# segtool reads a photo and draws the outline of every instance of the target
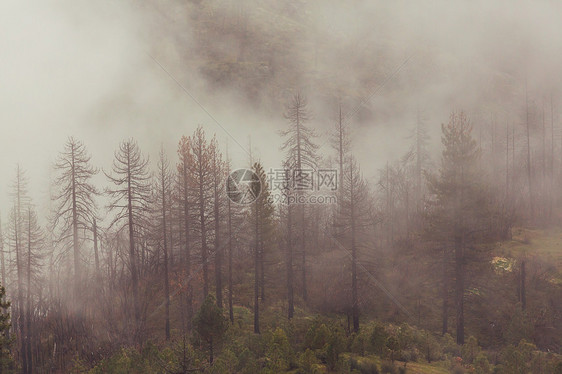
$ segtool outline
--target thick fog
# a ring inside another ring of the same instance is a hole
[[[562,1],[466,0],[391,1],[375,0],[52,0],[28,1],[2,0],[0,10],[0,372],[44,373],[59,372],[206,372],[412,372],[559,373],[562,366],[562,196],[558,191],[562,180]],[[250,166],[253,172],[230,173]]]
[[[10,202],[8,192],[17,162],[26,170],[33,199],[43,212],[48,208],[51,166],[69,135],[82,140],[92,155],[92,163],[107,170],[120,140],[134,136],[145,153],[155,159],[161,142],[173,156],[180,135],[191,134],[199,123],[224,146],[227,142],[234,166],[247,164],[250,138],[254,157],[260,157],[267,168],[278,166],[281,160],[279,131],[284,125],[283,108],[291,90],[301,89],[308,95],[314,117],[310,125],[317,129],[325,153],[329,152],[328,136],[337,117],[337,103],[340,99],[354,138],[353,146],[367,176],[375,175],[377,168],[400,157],[409,147],[408,135],[415,123],[418,108],[422,113],[438,153],[440,125],[452,109],[465,109],[474,121],[521,122],[526,81],[530,98],[540,106],[547,92],[558,103],[562,61],[561,4],[557,2],[470,1],[389,2],[355,1],[309,1],[293,2],[229,1],[215,2],[208,8],[227,21],[240,17],[248,21],[249,35],[262,35],[261,29],[278,35],[289,25],[300,30],[284,40],[293,54],[281,57],[291,65],[283,73],[285,78],[259,85],[268,88],[249,95],[233,81],[216,86],[203,72],[211,56],[235,59],[253,54],[228,37],[203,45],[192,25],[196,7],[191,2],[155,1],[46,1],[25,2],[6,0],[0,4],[0,83],[1,216],[5,220]],[[297,14],[289,20],[285,14]]]

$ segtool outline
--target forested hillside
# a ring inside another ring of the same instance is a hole
[[[433,14],[448,27],[464,22],[462,7],[428,6],[417,13],[415,5],[394,6],[354,0],[344,7],[334,1],[150,1],[124,6],[141,21],[145,58],[173,93],[154,104],[146,101],[150,93],[124,89],[122,80],[92,104],[85,121],[102,140],[65,133],[44,180],[18,160],[5,177],[0,229],[0,373],[558,373],[562,373],[562,154],[560,111],[562,99],[554,55],[546,54],[544,68],[537,57],[545,51],[543,34],[536,31],[519,43],[516,35],[500,48],[496,44],[506,30],[496,25],[458,38],[462,47],[429,26]],[[181,136],[170,137],[169,120],[181,117]],[[506,15],[508,21],[519,26],[523,7]],[[465,9],[470,16],[481,15],[484,4]],[[31,150],[24,158],[28,162],[40,157]],[[544,16],[549,8],[541,5],[536,12]],[[41,184],[49,198],[36,191]]]

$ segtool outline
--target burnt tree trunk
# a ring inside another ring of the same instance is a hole
[[[259,203],[257,200],[255,203],[255,237],[254,260],[254,333],[258,334],[260,333],[259,324],[259,270],[260,260],[259,249],[260,237],[259,233],[260,229],[259,220]]]
[[[455,272],[456,286],[455,293],[456,315],[456,332],[457,336],[456,338],[457,344],[462,345],[464,344],[464,267],[463,244],[462,237],[458,236],[455,239]]]
[[[140,339],[140,313],[139,290],[139,284],[136,255],[135,250],[134,224],[133,211],[133,204],[131,172],[131,150],[128,146],[127,159],[127,183],[128,213],[129,244],[129,255],[131,270],[131,276],[133,292],[133,303],[135,322],[135,339]]]
[[[526,308],[526,263],[524,260],[521,262],[520,273],[520,288],[519,286],[520,292],[520,297],[521,307],[524,311]]]
[[[442,335],[445,335],[448,331],[448,315],[449,311],[448,310],[449,288],[449,280],[447,274],[447,268],[446,251],[444,248],[443,253],[442,278]]]
[[[287,216],[288,225],[287,248],[287,281],[288,303],[288,319],[292,319],[294,314],[294,286],[293,263],[293,258],[292,235],[292,227],[291,210],[290,205],[288,205]]]
[[[233,262],[232,227],[232,218],[231,203],[230,199],[227,199],[228,217],[228,253],[228,295],[229,317],[231,323],[234,323],[233,304]]]

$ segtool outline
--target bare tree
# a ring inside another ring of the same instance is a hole
[[[357,269],[359,250],[362,243],[361,236],[364,236],[365,231],[369,223],[369,207],[370,205],[367,185],[354,158],[351,155],[346,161],[346,169],[344,175],[341,197],[341,205],[340,216],[337,223],[342,226],[342,236],[341,240],[345,243],[344,247],[350,251],[351,263],[351,282],[352,294],[351,307],[354,331],[358,333],[359,327],[359,311],[358,280]]]
[[[414,187],[414,197],[416,213],[420,213],[422,205],[425,185],[425,181],[423,179],[424,172],[428,169],[430,161],[429,153],[427,148],[429,140],[425,123],[426,118],[421,110],[417,107],[416,116],[416,124],[410,136],[413,140],[408,155],[407,154],[408,161],[413,161]]]
[[[227,198],[227,216],[228,248],[228,302],[229,318],[231,323],[234,323],[233,300],[233,243],[234,237],[232,229],[233,213],[231,198]],[[227,147],[226,155],[226,159],[225,166],[227,175],[230,175],[230,171],[231,166]]]
[[[94,249],[94,253],[95,269],[96,277],[97,279],[100,275],[100,259],[98,246],[99,236],[97,222],[95,218],[93,219],[92,236],[93,234]]]
[[[208,294],[209,290],[209,272],[208,268],[209,254],[208,244],[209,226],[212,222],[213,213],[212,206],[213,196],[212,163],[212,147],[208,144],[202,127],[198,127],[190,140],[192,161],[189,165],[188,169],[194,196],[196,196],[198,229],[200,235],[201,247],[201,259],[203,271],[203,293],[205,298]]]
[[[169,229],[167,219],[169,219],[169,214],[171,201],[169,199],[172,181],[169,169],[169,163],[166,157],[162,146],[160,151],[158,165],[158,173],[156,189],[157,202],[159,214],[158,220],[159,224],[157,227],[157,236],[162,246],[164,258],[164,281],[165,303],[165,332],[166,340],[170,340],[170,294],[169,271],[169,257],[168,234]]]
[[[525,98],[526,132],[527,154],[526,164],[527,170],[528,191],[529,205],[529,214],[531,218],[534,218],[534,195],[532,175],[531,154],[530,132],[529,107],[528,100],[527,81],[525,84]]]
[[[106,189],[106,191],[110,198],[109,211],[116,214],[110,224],[110,228],[117,224],[121,224],[128,228],[129,240],[129,262],[133,293],[133,302],[135,329],[135,340],[139,340],[141,332],[141,311],[139,295],[139,277],[137,259],[136,239],[139,231],[147,228],[146,218],[150,210],[150,205],[151,188],[150,183],[151,177],[148,171],[148,159],[143,157],[137,143],[131,139],[122,142],[114,155],[112,174],[105,173],[107,177],[115,186]]]
[[[183,135],[179,142],[177,152],[179,157],[179,161],[177,168],[179,176],[178,180],[179,184],[179,192],[178,197],[182,210],[180,220],[183,224],[183,241],[185,265],[186,283],[186,310],[187,330],[191,332],[191,323],[193,316],[193,292],[191,274],[191,252],[192,232],[190,211],[191,207],[191,201],[190,190],[193,184],[189,171],[190,166],[193,162],[193,157],[191,153],[191,139]]]
[[[231,323],[234,323],[233,300],[233,244],[232,219],[232,214],[233,216],[231,201],[229,198],[227,201],[227,215],[228,223],[227,221],[228,233],[228,300],[229,318]]]
[[[27,179],[23,170],[17,164],[16,169],[16,176],[12,186],[11,196],[13,200],[13,207],[10,217],[10,238],[15,256],[16,283],[17,289],[16,307],[17,313],[16,328],[19,333],[20,345],[20,353],[22,364],[22,369],[25,374],[29,373],[26,339],[25,307],[24,300],[25,264],[24,250],[25,242],[24,226],[25,224],[25,215],[29,202],[29,198],[27,194]]]
[[[284,164],[285,168],[285,178],[287,182],[282,187],[282,200],[279,206],[282,217],[286,223],[285,248],[285,257],[287,289],[288,309],[288,320],[292,319],[294,315],[294,262],[293,243],[294,239],[293,228],[293,205],[291,201],[294,197],[290,182],[291,178],[291,174],[288,168],[288,163],[286,160]]]
[[[308,183],[308,181],[301,180],[301,178],[306,178],[306,174],[315,170],[317,163],[317,153],[318,146],[313,142],[316,135],[314,131],[304,124],[310,119],[307,100],[300,92],[297,92],[287,106],[284,116],[289,122],[289,128],[280,132],[285,139],[281,149],[287,152],[287,157],[289,168],[296,174],[295,183]],[[307,290],[306,251],[306,230],[305,207],[303,203],[299,205],[300,220],[301,269],[302,273],[302,292],[305,303],[308,297]],[[298,195],[304,195],[303,189],[297,187],[296,191]]]
[[[212,156],[212,164],[211,162],[212,172],[213,202],[214,238],[215,264],[215,279],[216,301],[219,308],[223,308],[223,301],[222,290],[223,286],[222,279],[222,271],[223,249],[220,232],[222,215],[224,208],[224,196],[225,166],[218,148],[218,143],[215,137],[210,144]]]
[[[27,369],[27,373],[33,373],[33,357],[32,352],[34,332],[33,319],[32,313],[34,306],[33,294],[38,295],[42,284],[41,272],[42,262],[42,251],[44,244],[44,235],[39,225],[36,212],[28,205],[25,225],[26,227],[26,244],[27,250],[25,254],[26,292],[26,334],[25,338]]]
[[[340,192],[343,187],[344,179],[344,164],[350,150],[351,143],[350,138],[349,131],[346,127],[342,115],[342,108],[340,104],[339,108],[339,112],[338,121],[335,126],[334,132],[332,136],[332,146],[337,153],[338,168],[339,178],[338,182],[339,184]]]
[[[67,141],[63,150],[60,155],[55,167],[59,174],[54,182],[57,191],[53,199],[56,203],[53,226],[58,232],[58,242],[65,243],[72,248],[74,265],[74,294],[75,300],[79,298],[82,282],[82,276],[79,231],[89,229],[93,226],[93,221],[96,216],[96,207],[94,199],[99,193],[90,180],[99,171],[90,165],[90,156],[81,142],[70,137]]]
[[[4,241],[4,237],[2,227],[1,216],[0,219],[0,264],[1,268],[0,269],[2,273],[1,278],[2,286],[5,287],[6,283],[6,269],[5,262]]]

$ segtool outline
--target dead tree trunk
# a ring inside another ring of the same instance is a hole
[[[260,236],[259,203],[257,200],[255,203],[255,232],[254,265],[254,333],[258,334],[260,333],[259,322],[259,250]]]
[[[231,203],[230,199],[227,199],[228,217],[228,253],[228,295],[229,315],[230,323],[234,323],[233,305],[233,250],[232,239],[233,241],[232,232],[232,218]]]
[[[449,285],[448,273],[447,268],[448,268],[447,259],[447,253],[446,249],[443,249],[443,253],[442,276],[442,335],[448,334],[448,313]]]
[[[527,151],[527,173],[528,181],[529,203],[529,211],[531,219],[534,217],[534,206],[533,187],[531,163],[530,137],[529,109],[528,106],[527,85],[525,88],[526,112],[526,129]]]
[[[464,267],[463,244],[462,236],[457,236],[455,239],[455,272],[456,286],[455,293],[456,315],[456,338],[457,344],[462,345],[464,344]]]
[[[353,329],[356,334],[359,330],[359,307],[358,296],[357,273],[357,258],[356,235],[355,198],[354,193],[354,189],[353,166],[351,166],[350,171],[351,175],[350,176],[351,183],[350,184],[350,204],[351,212],[350,210],[351,220],[351,240],[352,262],[352,307]]]
[[[520,278],[519,276],[520,285],[519,290],[520,288],[520,296],[519,298],[521,303],[521,307],[524,311],[526,308],[526,263],[524,259],[521,263],[520,270]]]
[[[292,218],[290,202],[288,200],[287,213],[287,224],[288,228],[287,243],[287,258],[286,262],[287,268],[287,281],[288,303],[288,319],[292,319],[294,314],[294,287],[293,264],[293,258],[292,235],[293,237],[292,228]]]
[[[215,250],[215,279],[216,303],[219,308],[223,308],[222,285],[222,252],[220,236],[220,207],[218,183],[219,171],[220,170],[217,159],[217,148],[215,147],[213,151],[213,182],[214,204],[214,220],[215,238],[214,242]]]

